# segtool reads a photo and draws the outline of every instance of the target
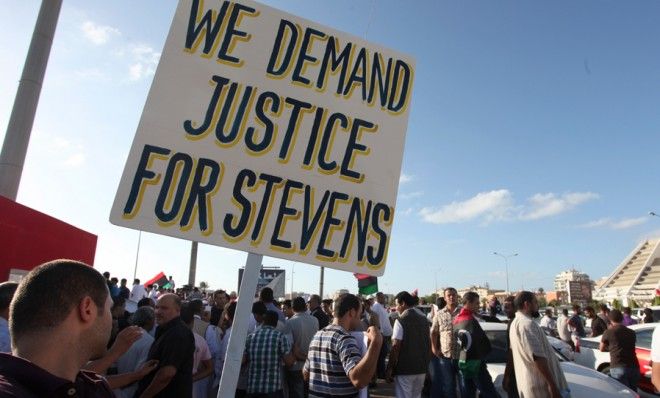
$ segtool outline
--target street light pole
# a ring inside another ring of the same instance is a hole
[[[512,257],[518,256],[518,253],[511,254],[509,255],[505,255],[497,252],[493,252],[493,255],[496,255],[501,257],[504,258],[505,264],[506,285],[506,289],[507,295],[509,292],[509,284],[508,265],[508,259]]]

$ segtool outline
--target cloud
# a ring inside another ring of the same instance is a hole
[[[403,216],[408,216],[413,212],[413,208],[410,207],[398,212],[398,214],[401,214]]]
[[[98,68],[84,68],[86,69],[81,69],[74,71],[74,75],[81,80],[98,80],[105,79],[106,75]]]
[[[618,220],[613,220],[609,218],[604,218],[586,223],[578,226],[584,228],[601,228],[601,227],[613,229],[618,230],[631,228],[645,223],[648,221],[648,217],[640,217],[636,218],[626,218]]]
[[[410,199],[422,196],[425,193],[422,191],[414,191],[416,192],[404,193],[403,193],[398,196],[402,199]]]
[[[81,25],[81,29],[85,38],[95,45],[102,45],[107,43],[113,36],[117,36],[121,34],[119,30],[115,28],[108,26],[98,25],[91,21],[86,21]]]
[[[520,215],[520,218],[524,220],[535,220],[557,215],[568,211],[576,207],[581,204],[598,198],[600,196],[591,192],[578,192],[576,193],[566,193],[561,195],[557,195],[553,193],[536,194],[529,198],[527,206]]]
[[[513,206],[512,194],[507,189],[501,189],[487,192],[482,192],[467,200],[460,202],[456,201],[437,209],[426,207],[420,210],[419,214],[425,222],[436,224],[456,223],[468,221],[480,217],[484,217],[487,221],[504,218]]]
[[[400,175],[399,182],[399,184],[404,184],[413,180],[414,176],[406,174],[402,172]]]
[[[581,192],[567,193],[559,195],[554,193],[537,193],[526,200],[525,204],[521,205],[516,204],[510,191],[507,188],[479,193],[471,198],[464,201],[456,201],[438,208],[426,207],[421,209],[419,214],[425,222],[437,224],[458,223],[470,221],[476,219],[481,219],[486,222],[501,220],[515,220],[530,221],[558,215],[573,209],[579,205],[598,198],[597,194],[589,192]]]
[[[129,77],[131,81],[136,81],[146,77],[152,76],[155,72],[161,54],[155,51],[152,47],[145,45],[136,45],[131,48],[130,53],[133,60],[129,68]]]
[[[85,163],[86,158],[85,154],[81,152],[78,152],[71,155],[64,160],[63,164],[68,167],[75,168],[81,166]]]

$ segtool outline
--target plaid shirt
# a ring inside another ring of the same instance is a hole
[[[455,336],[453,329],[453,321],[460,311],[462,307],[458,306],[453,312],[450,312],[448,305],[441,310],[438,311],[432,322],[432,331],[439,333],[441,351],[444,358],[451,359],[458,359],[458,349]]]
[[[256,393],[271,393],[282,389],[281,378],[282,358],[291,351],[291,345],[286,337],[281,333],[270,326],[264,325],[254,333],[248,336],[246,343],[246,354],[249,366],[247,391],[249,394]]]

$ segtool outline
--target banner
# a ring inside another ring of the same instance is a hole
[[[235,1],[180,0],[117,191],[109,220],[114,224],[245,251],[359,273],[383,275],[392,227],[415,68],[412,58],[364,40],[248,0]]]

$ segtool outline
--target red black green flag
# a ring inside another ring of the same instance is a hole
[[[369,295],[378,292],[378,288],[377,277],[372,276],[364,274],[355,273],[354,275],[358,281],[358,288],[359,294],[365,295]]]
[[[166,276],[163,272],[161,272],[146,282],[145,281],[144,286],[152,285],[153,284],[157,284],[159,287],[168,288],[169,284],[168,278]]]

